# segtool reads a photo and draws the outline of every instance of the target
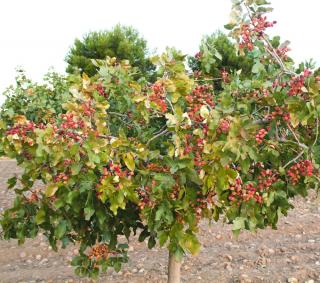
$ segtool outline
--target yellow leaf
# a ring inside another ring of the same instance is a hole
[[[87,89],[90,84],[90,79],[86,73],[83,73],[82,76],[83,82],[82,80],[83,86],[84,87],[82,88]]]
[[[135,170],[135,166],[134,157],[132,153],[130,152],[128,153],[126,153],[123,157],[123,159],[125,163],[129,170],[133,171]]]
[[[45,193],[47,197],[51,197],[55,194],[59,187],[55,184],[51,184],[47,186]]]
[[[174,155],[175,149],[173,145],[169,145],[168,151],[168,155],[169,157],[173,157]]]
[[[137,103],[142,101],[146,100],[147,97],[146,96],[138,95],[136,97],[135,95],[132,99],[133,101]]]
[[[209,111],[207,106],[203,105],[200,109],[200,113],[201,117],[205,118],[206,119],[207,119],[209,115]]]
[[[175,126],[178,122],[177,118],[172,114],[171,113],[167,113],[166,115],[165,113],[165,116],[167,120],[167,124],[170,128],[171,127]]]
[[[26,117],[23,115],[17,115],[14,117],[14,121],[19,124],[25,124],[27,121]]]
[[[177,102],[181,96],[178,92],[174,92],[172,95],[172,99],[171,99],[173,104]]]

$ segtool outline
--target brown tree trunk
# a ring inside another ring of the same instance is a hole
[[[169,253],[168,271],[168,283],[178,283],[182,282],[180,280],[181,262],[177,261],[175,257],[172,253]]]

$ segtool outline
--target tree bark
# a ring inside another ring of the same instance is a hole
[[[181,262],[177,261],[174,255],[175,254],[169,253],[168,271],[168,283],[180,283],[181,267]]]

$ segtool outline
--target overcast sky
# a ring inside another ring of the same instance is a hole
[[[64,72],[66,66],[64,60],[66,54],[74,39],[90,31],[109,29],[118,23],[135,27],[148,42],[150,49],[157,49],[158,53],[168,46],[173,46],[189,54],[195,54],[202,36],[223,28],[223,25],[227,23],[230,10],[230,0],[199,0],[195,1],[159,0],[64,0],[2,0],[0,4],[0,60],[1,64],[0,93],[9,85],[14,82],[16,66],[22,66],[33,80],[39,81],[51,65],[57,72]],[[270,0],[275,10],[269,18],[278,22],[274,32],[291,41],[291,56],[297,61],[303,61],[313,57],[319,64],[320,60],[319,14],[320,8],[320,0]],[[4,100],[0,94],[0,103]]]

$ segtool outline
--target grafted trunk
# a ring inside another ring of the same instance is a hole
[[[169,253],[168,272],[168,283],[180,283],[181,273],[181,262],[177,261],[175,257],[172,253]]]

